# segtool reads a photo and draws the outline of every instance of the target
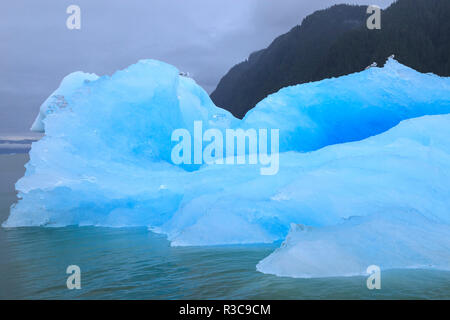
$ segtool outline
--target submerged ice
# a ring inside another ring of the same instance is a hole
[[[166,235],[173,245],[215,245],[271,242],[285,239],[282,247],[258,264],[258,270],[283,276],[312,277],[362,274],[371,263],[386,268],[427,267],[450,269],[450,114],[450,79],[417,72],[390,59],[384,68],[372,68],[357,74],[282,89],[261,102],[241,121],[215,106],[205,91],[189,78],[181,76],[175,67],[152,60],[144,60],[112,75],[100,77],[82,73],[70,74],[43,105],[33,126],[33,130],[45,130],[45,137],[33,144],[25,176],[15,184],[20,198],[3,227],[87,225],[119,227],[144,226]],[[183,127],[193,134],[195,121],[201,121],[205,129],[249,128],[280,129],[279,173],[273,176],[261,176],[259,167],[250,165],[204,165],[176,166],[171,162],[172,132]]]

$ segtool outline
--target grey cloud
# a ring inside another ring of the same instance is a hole
[[[211,93],[220,79],[233,65],[241,61],[252,52],[267,46],[275,37],[297,25],[308,14],[342,1],[326,0],[303,1],[299,0],[171,0],[38,0],[1,1],[0,8],[0,134],[27,132],[37,113],[39,106],[58,85],[62,78],[69,73],[78,70],[96,73],[100,75],[112,73],[144,58],[154,58],[173,64],[181,70],[190,72],[198,83]],[[67,16],[66,9],[72,3],[81,7],[82,23],[81,30],[68,30],[65,25]],[[381,0],[370,2],[386,7],[392,0]],[[361,4],[366,1],[354,1]]]

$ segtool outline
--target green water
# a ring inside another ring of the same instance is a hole
[[[150,232],[145,228],[130,228],[122,229],[84,227],[36,228],[0,229],[0,299],[37,299],[450,299],[450,272],[417,270],[395,270],[382,272],[382,290],[371,291],[366,288],[366,277],[315,279],[300,279],[282,278],[257,272],[255,267],[258,262],[272,252],[278,245],[172,248],[164,237]],[[15,201],[14,182],[24,173],[23,165],[27,159],[25,155],[1,155],[0,160],[0,220],[4,221],[8,215],[10,205]],[[78,265],[81,269],[81,290],[67,290],[65,269],[70,265]]]

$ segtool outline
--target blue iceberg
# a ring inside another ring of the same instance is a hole
[[[16,184],[20,200],[12,208],[4,227],[88,225],[115,227],[145,226],[154,231],[165,234],[174,246],[268,243],[286,239],[282,247],[258,264],[258,270],[268,273],[298,277],[313,277],[361,274],[369,264],[378,264],[383,268],[428,267],[450,270],[450,79],[417,72],[390,59],[383,68],[376,68],[339,78],[285,88],[263,100],[242,120],[215,106],[205,91],[191,79],[181,75],[175,67],[153,60],[144,60],[112,75],[100,77],[78,73],[67,76],[61,86],[43,105],[33,128],[46,131],[41,141],[33,143],[25,175]],[[170,138],[174,130],[184,128],[195,137],[195,123],[200,121],[205,129],[279,129],[279,172],[275,175],[263,176],[257,166],[249,164],[223,165],[215,164],[175,165],[170,158],[174,143]]]
[[[441,77],[431,74],[422,74],[397,62],[391,57],[382,68],[371,68],[362,72],[341,77],[284,88],[260,102],[255,108],[248,112],[244,120],[245,125],[251,127],[271,127],[280,128],[280,151],[288,151],[292,150],[303,152],[316,150],[328,145],[360,140],[383,132],[393,127],[403,120],[424,115],[450,113],[450,79]]]

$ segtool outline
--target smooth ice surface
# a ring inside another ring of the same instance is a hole
[[[396,125],[401,121],[410,118],[434,114],[450,113],[450,78],[444,78],[431,74],[422,74],[399,63],[391,57],[382,68],[373,67],[362,72],[336,78],[284,88],[278,92],[267,97],[248,113],[244,119],[245,126],[258,128],[263,127],[283,128],[280,132],[280,151],[312,151],[328,145],[359,140],[381,133]]]
[[[450,270],[450,228],[448,224],[442,224],[426,218],[421,214],[412,210],[398,208],[391,210],[388,214],[384,213],[376,214],[366,217],[353,217],[337,225],[320,228],[309,228],[299,225],[292,225],[290,232],[280,248],[263,260],[257,266],[257,270],[265,273],[300,278],[365,275],[369,266],[374,265],[379,266],[382,270],[402,268],[420,268],[424,269],[435,268],[446,270]]]
[[[237,167],[209,167],[194,173],[195,179],[207,189],[191,200],[186,197],[177,212],[161,229],[175,245],[199,245],[231,243],[269,242],[284,238],[291,222],[314,227],[338,225],[345,219],[356,216],[387,215],[396,212],[415,212],[430,220],[446,225],[450,224],[450,134],[450,115],[441,115],[408,120],[387,132],[362,141],[330,146],[315,152],[302,154],[291,152],[280,155],[281,169],[277,176],[261,177],[257,171],[247,166]],[[214,179],[212,186],[208,185],[208,177]],[[222,186],[221,193],[213,189]]]
[[[212,103],[205,91],[191,79],[181,76],[175,67],[153,60],[145,60],[113,74],[88,81],[81,80],[63,95],[64,107],[59,105],[35,120],[45,126],[45,137],[32,145],[25,176],[15,184],[21,199],[13,208],[3,227],[87,225],[119,227],[146,226],[167,236],[174,246],[267,243],[288,238],[282,248],[259,264],[258,269],[264,272],[299,277],[359,274],[370,264],[379,263],[382,268],[428,266],[449,269],[450,179],[450,115],[443,115],[450,112],[450,79],[419,73],[392,60],[383,68],[372,68],[357,74],[283,89],[263,101],[241,121]],[[280,169],[276,176],[261,176],[259,165],[217,165],[175,166],[169,157],[176,142],[170,141],[174,129],[185,128],[192,134],[194,121],[202,121],[204,130],[211,128],[265,128],[280,129]],[[311,232],[299,232],[297,226],[289,233],[290,224],[306,226]],[[331,247],[336,249],[331,258],[325,254]],[[374,229],[375,235],[364,231]]]

